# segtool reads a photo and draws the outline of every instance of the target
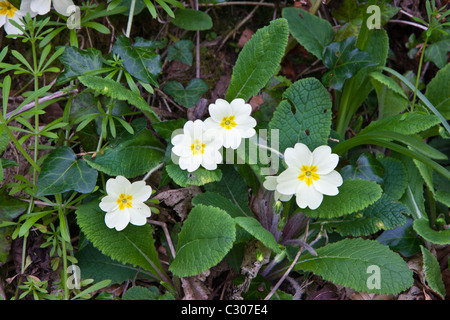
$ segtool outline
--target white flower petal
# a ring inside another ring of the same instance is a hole
[[[312,162],[312,154],[308,147],[304,144],[300,143],[298,143],[293,147],[295,148],[286,148],[284,155],[284,159],[288,167],[292,167],[296,168],[300,170],[303,165],[310,166]]]
[[[320,205],[323,199],[323,194],[317,191],[314,187],[310,186],[308,186],[304,183],[301,183],[298,187],[297,191],[296,192],[296,202],[297,204],[300,208],[304,208],[308,207],[313,210],[318,208]]]
[[[113,196],[113,197],[117,197],[122,193],[130,186],[130,182],[125,177],[121,176],[117,176],[116,178],[112,178],[107,180],[106,185],[106,190],[107,194]]]
[[[147,222],[147,218],[151,216],[151,212],[150,208],[146,205],[142,203],[138,203],[134,204],[133,202],[133,208],[129,209],[130,215],[130,223],[137,226],[141,226],[146,224]]]
[[[219,122],[220,123],[223,119],[225,117],[231,116],[232,114],[232,109],[230,105],[226,100],[222,99],[217,99],[214,104],[210,104],[208,108],[209,113],[211,117],[215,122]]]
[[[277,182],[277,176],[268,176],[265,179],[264,183],[263,181],[263,187],[268,190],[272,191],[276,190]]]
[[[343,181],[342,177],[341,176],[337,171],[334,170],[329,173],[325,175],[320,175],[320,179],[313,182],[313,185],[315,189],[323,194],[331,196],[336,196],[339,192],[338,187],[342,185]]]
[[[317,166],[317,172],[320,176],[320,174],[327,174],[333,170],[337,165],[339,161],[339,158],[337,154],[332,154],[329,146],[324,145],[318,147],[313,151],[312,156],[313,157],[312,164]]]
[[[72,0],[53,0],[53,6],[57,12],[65,16],[68,16],[67,10],[70,6],[74,6],[74,4]]]
[[[152,189],[150,185],[146,185],[145,181],[141,180],[139,181],[133,182],[130,186],[126,191],[126,194],[128,194],[132,195],[133,207],[135,201],[142,202],[147,201],[150,197],[152,193]]]
[[[4,29],[7,34],[15,34],[20,35],[24,33],[10,22],[12,20],[16,22],[20,25],[23,26],[23,21],[20,19],[23,17],[20,13],[19,11],[16,11],[14,16],[11,18],[7,18],[6,22],[4,26]]]
[[[252,112],[252,108],[250,104],[246,104],[244,100],[240,98],[236,99],[234,99],[230,104],[232,109],[233,115],[237,116],[235,117],[244,116],[250,116],[251,112]]]
[[[20,8],[20,11],[24,13],[25,16],[27,14],[25,13],[30,13],[31,18],[32,17],[35,17],[37,14],[37,12],[35,12],[32,10],[31,9],[31,4],[32,0],[22,0]]]
[[[51,4],[51,0],[32,0],[30,5],[30,9],[34,12],[38,13],[39,15],[43,15],[47,14],[50,10]]]
[[[114,228],[118,231],[124,230],[130,221],[130,215],[127,209],[123,209],[125,210],[118,210],[106,213],[105,216],[105,223],[108,227],[109,228]]]
[[[202,162],[202,157],[199,155],[195,155],[197,156],[185,157],[180,157],[179,161],[179,165],[182,170],[186,170],[190,172],[192,172],[198,169],[200,166]]]
[[[282,194],[289,195],[295,194],[298,186],[301,182],[298,178],[299,173],[301,172],[299,170],[295,168],[289,167],[289,168],[282,172],[277,178],[277,183],[276,190]]]
[[[1,27],[6,23],[7,19],[7,17],[6,19],[7,15],[0,15],[0,27]]]
[[[117,201],[118,197],[116,196],[106,195],[108,196],[103,197],[99,205],[99,206],[103,211],[108,212],[116,210],[118,207]]]

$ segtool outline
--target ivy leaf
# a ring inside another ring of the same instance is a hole
[[[152,236],[153,230],[150,225],[136,226],[130,224],[123,230],[119,232],[114,229],[109,229],[106,225],[104,219],[105,213],[100,209],[98,200],[94,200],[90,202],[82,205],[76,210],[77,222],[87,239],[98,249],[107,256],[124,264],[128,263],[134,266],[138,266],[148,271],[160,280],[167,278],[159,261],[157,252],[154,245],[154,240]]]
[[[355,36],[351,36],[340,42],[333,42],[324,49],[323,56],[323,61],[325,65],[330,71],[323,75],[322,80],[324,85],[340,91],[342,88],[346,79],[353,77],[358,71],[365,67],[374,66],[377,64],[368,52],[362,51],[355,47]]]
[[[190,40],[179,40],[173,45],[168,47],[168,55],[167,57],[169,61],[176,60],[181,62],[187,65],[192,66],[193,57],[192,52],[192,50],[194,46],[192,41]]]
[[[75,47],[71,47],[67,46],[64,51],[59,57],[60,62],[64,65],[65,69],[64,72],[59,75],[57,80],[56,85],[60,85],[76,77],[95,70],[101,69],[103,66],[102,58],[103,59],[101,51],[94,48],[89,48],[86,50],[79,49]]]
[[[175,18],[170,21],[178,27],[187,30],[193,31],[202,30],[206,30],[211,29],[213,25],[211,17],[207,13],[200,11],[192,9],[186,8],[187,9],[178,10],[176,11]]]
[[[342,168],[340,172],[344,180],[349,179],[349,178],[354,180],[361,179],[370,181],[374,181],[381,184],[383,181],[382,177],[384,169],[378,161],[371,153],[366,152],[361,154],[356,161],[355,165],[350,164]]]
[[[73,190],[82,193],[90,193],[94,188],[97,181],[97,171],[89,167],[83,159],[77,159],[77,157],[71,148],[64,146],[56,149],[50,153],[43,163],[37,184],[37,196],[43,196],[52,195]]]
[[[446,229],[441,231],[437,231],[431,228],[427,219],[422,218],[414,221],[414,229],[420,236],[426,240],[436,244],[445,245],[450,244],[450,229]]]
[[[313,256],[309,253],[299,259],[302,259],[295,265],[294,270],[299,270],[310,271],[333,283],[351,288],[357,291],[382,294],[396,294],[413,286],[413,273],[401,257],[387,247],[373,240],[364,240],[360,238],[353,239],[345,239],[325,246],[316,250],[318,256]],[[374,267],[379,270],[380,288],[372,287],[367,285],[371,282],[369,277],[376,275],[369,271]]]
[[[436,258],[429,250],[422,246],[421,245],[421,249],[423,257],[423,263],[425,275],[427,282],[429,286],[432,290],[440,295],[442,299],[445,299],[446,291],[444,283],[442,277],[440,266]]]
[[[214,207],[199,205],[192,209],[184,223],[178,238],[176,257],[170,265],[169,270],[179,277],[186,277],[198,274],[212,267],[221,261],[232,247],[236,236],[235,223],[233,219],[224,211]]]
[[[322,54],[325,48],[333,41],[335,34],[333,27],[327,20],[320,18],[304,10],[297,8],[291,7],[282,9],[282,14],[283,18],[287,19],[289,25],[289,29],[295,39],[309,52],[318,58],[322,60]]]
[[[287,21],[282,18],[271,21],[269,25],[258,30],[244,46],[240,53],[233,70],[228,90],[226,94],[226,100],[230,102],[234,99],[241,98],[247,101],[258,93],[267,83],[272,76],[279,70],[281,60],[284,55],[288,40],[289,32]]]
[[[278,130],[279,138],[279,151],[283,153],[287,147],[293,147],[296,143],[300,142],[305,144],[312,150],[321,145],[326,145],[330,134],[332,112],[331,111],[332,105],[329,94],[320,81],[314,78],[305,78],[294,83],[284,92],[283,96],[284,100],[279,104],[269,124],[270,130]]]
[[[161,70],[161,62],[160,55],[155,52],[155,49],[157,45],[155,42],[139,38],[137,43],[132,44],[130,39],[123,35],[120,35],[117,39],[112,49],[113,53],[119,55],[123,61],[123,64],[125,68],[131,75],[140,80],[158,87],[157,77]]]
[[[150,130],[145,129],[137,133],[130,138],[126,139],[120,136],[115,139],[121,142],[117,143],[112,139],[110,146],[105,149],[103,153],[98,153],[94,158],[90,155],[85,157],[86,162],[92,167],[111,176],[116,176],[121,175],[128,178],[132,178],[146,173],[163,161],[164,155],[164,147],[154,136]]]
[[[182,84],[177,81],[169,81],[165,84],[164,88],[164,92],[172,96],[176,102],[187,108],[191,108],[192,106],[196,105],[201,98],[203,94],[207,92],[209,88],[207,84],[201,79],[196,78],[191,80],[185,89]]]
[[[233,219],[237,222],[236,223],[267,247],[276,253],[280,253],[280,249],[276,240],[273,234],[262,226],[260,222],[254,218],[250,217],[237,217]]]
[[[173,182],[182,187],[185,187],[193,185],[197,186],[201,186],[211,182],[218,181],[222,179],[222,173],[220,169],[212,170],[208,170],[202,167],[201,167],[193,172],[188,172],[187,170],[183,170],[176,164],[170,164],[165,167],[166,171]]]
[[[376,233],[380,230],[388,230],[393,229],[406,223],[406,218],[403,214],[407,213],[407,209],[399,202],[393,200],[384,195],[382,195],[376,202],[365,209],[360,213],[353,214],[338,222],[331,225],[336,227],[336,231],[342,235],[365,236]]]
[[[355,180],[348,179],[344,181],[342,185],[340,186],[338,195],[334,196],[324,196],[322,203],[317,209],[313,210],[308,208],[301,210],[307,215],[312,217],[329,218],[333,218],[342,216],[362,210],[372,204],[380,198],[382,194],[382,189],[378,184],[372,181],[362,180],[361,179]]]

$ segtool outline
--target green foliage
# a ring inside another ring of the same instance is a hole
[[[238,225],[264,244],[265,246],[269,248],[276,253],[281,252],[277,242],[272,233],[271,233],[263,227],[259,221],[254,218],[250,217],[236,217],[234,219]]]
[[[94,48],[89,48],[85,50],[82,50],[75,47],[65,47],[64,51],[59,58],[60,62],[64,65],[65,71],[59,75],[57,84],[62,84],[79,76],[86,74],[95,74],[102,71],[103,64],[102,55],[100,51]]]
[[[191,185],[200,186],[212,182],[221,180],[222,174],[221,169],[212,170],[212,171],[204,169],[203,167],[198,168],[195,172],[187,172],[186,170],[182,170],[178,165],[174,164],[168,164],[165,168],[169,176],[173,181],[173,182],[182,187],[191,186]]]
[[[407,265],[399,255],[391,251],[386,247],[372,240],[365,240],[358,238],[356,239],[345,239],[341,241],[327,245],[317,250],[317,256],[313,256],[308,254],[300,258],[300,261],[295,265],[294,270],[300,270],[311,271],[325,279],[341,285],[350,287],[358,291],[383,294],[396,294],[412,286],[413,282],[412,272]],[[380,274],[380,288],[369,288],[368,285],[370,275],[369,266],[375,266],[379,268]]]
[[[168,59],[169,61],[176,60],[186,64],[190,66],[192,66],[193,57],[192,54],[192,50],[194,46],[192,41],[190,40],[179,40],[173,45],[168,48]]]
[[[221,261],[232,247],[236,235],[235,224],[233,220],[227,213],[220,209],[208,206],[197,205],[190,213],[183,226],[178,238],[176,257],[170,265],[169,270],[179,277],[186,277],[201,273]]]
[[[60,147],[48,155],[43,164],[41,172],[37,184],[37,194],[40,196],[47,196],[74,190],[81,193],[89,193],[93,191],[97,181],[97,171],[89,167],[83,159],[77,159],[77,157],[71,148],[67,147]]]
[[[441,231],[437,231],[431,228],[428,220],[424,218],[414,220],[414,229],[420,236],[426,240],[436,244],[446,245],[450,244],[450,230],[446,229]]]
[[[201,30],[207,30],[212,28],[213,24],[211,17],[205,12],[199,11],[192,9],[187,8],[185,9],[177,11],[175,17],[171,22],[178,27],[183,29],[192,31]]]
[[[197,102],[201,99],[202,95],[208,91],[208,85],[201,79],[195,79],[191,80],[185,88],[183,85],[177,81],[169,81],[165,84],[164,88],[164,92],[172,96],[176,102],[187,108],[190,108],[197,104]]]
[[[286,19],[278,19],[273,21],[267,26],[258,30],[244,46],[235,64],[226,96],[226,100],[230,102],[234,99],[240,98],[247,100],[254,96],[266,85],[270,78],[278,72],[280,63],[284,55],[286,46],[288,41],[289,31]]]
[[[305,78],[293,83],[283,94],[284,99],[278,106],[269,125],[269,129],[279,130],[279,148],[280,152],[284,152],[287,147],[292,147],[298,142],[304,143],[312,150],[321,145],[327,144],[327,141],[330,134],[331,118],[331,101],[328,92],[318,80],[314,78]]]
[[[421,249],[423,257],[423,262],[425,275],[428,284],[432,290],[439,294],[442,299],[444,299],[446,295],[446,291],[444,283],[442,278],[441,271],[439,264],[436,258],[429,250],[422,246],[421,245]]]
[[[436,108],[447,120],[450,119],[450,64],[448,64],[437,72],[435,77],[431,80],[426,89],[425,95],[428,99]]]
[[[283,8],[282,15],[288,22],[290,31],[295,39],[308,51],[314,55],[319,59],[322,59],[324,50],[334,39],[335,33],[332,26],[329,22],[314,15],[304,10],[296,8]]]
[[[99,208],[99,201],[94,200],[80,206],[76,211],[77,222],[86,238],[98,249],[104,254],[117,261],[124,264],[128,263],[134,266],[138,266],[149,272],[158,279],[163,280],[167,279],[159,260],[154,244],[154,240],[152,236],[153,229],[148,225],[138,227],[129,224],[123,231],[119,232],[114,229],[109,229],[104,222],[105,213]]]

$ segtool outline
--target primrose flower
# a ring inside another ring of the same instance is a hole
[[[214,136],[211,132],[207,131],[203,121],[199,120],[185,122],[186,123],[183,128],[183,133],[173,137],[171,141],[173,145],[172,152],[179,157],[178,161],[181,169],[192,172],[198,169],[200,165],[209,170],[213,170],[217,168],[217,164],[222,162],[222,156],[219,150],[222,146],[222,142],[220,137]]]
[[[252,109],[250,105],[245,103],[243,99],[238,98],[229,103],[225,100],[221,99],[216,100],[215,104],[210,104],[209,109],[210,117],[205,120],[205,125],[212,130],[213,134],[221,137],[225,148],[237,149],[241,143],[242,138],[249,138],[256,134],[254,127],[256,126],[256,120],[250,116]]]
[[[279,201],[277,200],[284,201],[288,201],[292,198],[292,194],[288,195],[281,194],[281,193],[276,190],[277,184],[277,176],[267,176],[263,184],[264,188],[270,191],[274,191],[274,197],[275,201]]]
[[[23,25],[21,18],[25,15],[22,11],[13,6],[10,2],[4,0],[0,0],[0,27],[4,25],[5,32],[8,34],[22,34],[23,32],[14,26],[10,21],[13,20],[19,24]]]
[[[339,160],[338,155],[331,153],[331,148],[325,145],[317,147],[312,153],[305,144],[298,143],[292,148],[286,148],[284,156],[285,162],[288,168],[277,177],[277,181],[276,190],[283,195],[296,195],[296,203],[301,208],[317,209],[323,201],[323,195],[335,196],[339,193],[338,187],[342,185],[343,180],[340,174],[333,169],[337,166]]]
[[[22,0],[21,9],[29,9],[30,13],[35,15],[40,14],[38,15],[43,15],[47,14],[50,10],[53,1],[53,6],[56,11],[60,14],[65,16],[69,16],[72,12],[71,7],[75,5],[72,0]]]
[[[105,217],[105,223],[110,229],[114,228],[118,231],[123,230],[130,223],[139,226],[146,224],[148,218],[151,214],[151,210],[144,202],[151,196],[152,188],[146,184],[143,180],[131,183],[129,180],[122,176],[116,176],[118,177],[109,179],[106,183],[106,189],[107,195],[101,201],[99,205],[102,210],[106,212]]]

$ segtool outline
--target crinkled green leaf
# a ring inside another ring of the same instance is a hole
[[[145,174],[163,161],[165,151],[163,146],[154,136],[150,130],[145,129],[127,138],[120,136],[117,137],[118,143],[112,140],[109,146],[105,148],[104,152],[98,154],[94,157],[89,155],[85,157],[86,162],[92,167],[111,176],[116,176],[121,175],[130,178]]]
[[[67,46],[59,58],[60,62],[64,65],[65,69],[63,73],[59,75],[56,85],[59,85],[86,73],[103,68],[102,52],[94,48],[89,48],[86,50],[79,49],[75,47],[71,47]]]
[[[317,79],[313,78],[305,78],[294,83],[284,92],[283,96],[284,100],[279,104],[269,124],[269,129],[274,130],[279,130],[279,151],[283,153],[287,147],[292,147],[299,142],[306,144],[311,151],[321,145],[326,145],[330,134],[332,111],[332,105],[329,93]]]
[[[304,10],[293,7],[289,7],[282,10],[282,14],[283,18],[287,19],[289,26],[289,30],[297,41],[309,52],[318,58],[322,60],[322,54],[325,48],[333,41],[335,34],[333,27],[327,20],[320,18]]]
[[[185,187],[193,185],[199,186],[204,185],[208,183],[221,180],[222,176],[222,173],[220,169],[212,170],[208,170],[202,167],[199,168],[193,172],[188,172],[187,170],[183,170],[176,164],[168,164],[165,168],[169,176],[173,181],[173,182],[182,187]]]
[[[301,270],[310,271],[333,283],[351,288],[357,291],[372,293],[387,294],[396,294],[409,288],[414,284],[413,274],[401,257],[386,246],[372,240],[364,240],[360,238],[347,239],[334,243],[329,244],[316,250],[318,256],[313,256],[310,254],[301,257],[299,262],[295,265],[294,270]],[[375,275],[371,270],[372,266],[379,267],[380,277],[380,288],[372,287],[369,288],[368,284],[372,284],[370,277]]]
[[[192,66],[193,57],[192,52],[192,50],[194,46],[192,41],[190,40],[179,40],[173,45],[168,47],[168,55],[167,57],[169,61],[176,60],[181,62],[190,66]]]
[[[117,39],[112,49],[114,54],[118,54],[123,61],[123,65],[128,72],[137,79],[155,86],[158,86],[157,77],[161,71],[161,62],[160,55],[155,52],[157,45],[154,41],[146,40],[139,38],[137,43],[132,44],[130,39],[124,35],[120,35]]]
[[[164,92],[172,96],[176,102],[187,108],[191,108],[192,106],[196,105],[201,98],[203,94],[207,92],[209,88],[207,84],[201,79],[195,78],[190,81],[186,87],[183,87],[183,85],[177,81],[169,81],[165,84],[164,88]]]
[[[154,245],[153,230],[151,226],[147,224],[143,226],[136,226],[129,224],[125,229],[120,232],[114,229],[109,229],[104,222],[105,213],[100,209],[98,200],[94,200],[90,202],[82,205],[76,210],[77,222],[87,239],[98,249],[107,256],[124,264],[128,263],[134,266],[138,266],[148,271],[160,280],[165,274],[158,258],[158,255]]]
[[[406,170],[404,166],[401,161],[391,157],[386,157],[384,158],[378,159],[382,165],[384,169],[383,180],[383,184],[384,194],[394,200],[399,200],[402,196],[407,188],[408,182],[408,178]]]
[[[430,81],[426,89],[425,95],[428,99],[436,108],[443,116],[446,120],[450,119],[450,63],[444,67],[437,72],[435,77]]]
[[[406,218],[404,214],[408,211],[405,206],[399,202],[393,200],[384,195],[382,195],[376,202],[360,212],[346,217],[341,221],[332,225],[336,227],[336,231],[342,235],[365,236],[376,233],[380,230],[388,230],[393,229],[406,223]]]
[[[157,300],[160,296],[159,289],[154,286],[148,287],[150,288],[139,286],[134,286],[127,290],[125,294],[123,295],[122,300]]]
[[[232,218],[238,217],[245,216],[243,212],[238,206],[229,199],[225,197],[218,193],[212,192],[204,192],[206,193],[201,193],[196,196],[192,199],[192,204],[195,205],[200,205],[198,204],[216,207],[221,209],[228,213]]]
[[[383,183],[383,177],[384,169],[377,159],[370,153],[366,152],[361,154],[356,161],[355,165],[351,164],[346,166],[341,169],[340,173],[344,180],[349,178],[354,180],[359,179],[374,181],[378,183]]]
[[[349,179],[344,181],[342,185],[340,186],[338,195],[334,196],[326,196],[325,194],[321,204],[317,209],[313,210],[308,208],[301,210],[307,215],[312,217],[329,218],[334,218],[357,212],[366,208],[380,198],[382,194],[382,189],[376,182],[358,179],[359,180],[353,180]]]
[[[414,221],[414,230],[422,237],[426,240],[436,244],[445,245],[450,244],[450,229],[446,229],[441,231],[437,231],[431,228],[427,219],[422,218]]]
[[[258,240],[262,242],[266,247],[270,249],[276,253],[280,252],[280,249],[276,240],[273,234],[262,226],[260,222],[254,218],[250,217],[237,217],[233,219],[237,222],[236,223],[253,236]]]
[[[233,219],[224,211],[218,208],[208,206],[198,205],[190,211],[188,218],[184,222],[183,226],[179,234],[175,259],[170,264],[169,270],[179,277],[186,277],[198,274],[216,265],[222,260],[232,247],[236,236],[235,223]]]
[[[89,167],[83,159],[77,159],[77,157],[71,148],[64,146],[58,148],[50,153],[43,163],[42,168],[37,181],[37,192],[38,196],[44,196],[67,192],[73,190],[82,193],[90,193],[95,187],[97,180],[97,171]]]
[[[234,67],[228,90],[226,94],[226,100],[230,102],[234,99],[241,98],[247,101],[258,93],[267,83],[271,77],[277,73],[280,67],[280,62],[284,55],[288,40],[289,32],[287,21],[282,18],[270,21],[270,25],[264,27],[258,30],[244,46],[238,58]]]
[[[175,14],[175,18],[170,21],[178,27],[183,29],[192,31],[201,30],[207,30],[212,28],[213,24],[211,17],[205,12],[187,8],[181,10],[177,10]]]
[[[440,295],[443,300],[446,295],[446,291],[441,272],[440,266],[436,258],[429,250],[422,246],[421,245],[421,249],[423,257],[423,263],[425,275],[427,282],[429,286],[432,290]]]
[[[444,68],[448,61],[448,53],[450,50],[450,38],[448,37],[446,38],[441,40],[430,44],[425,52],[425,61],[431,61],[440,69]]]

